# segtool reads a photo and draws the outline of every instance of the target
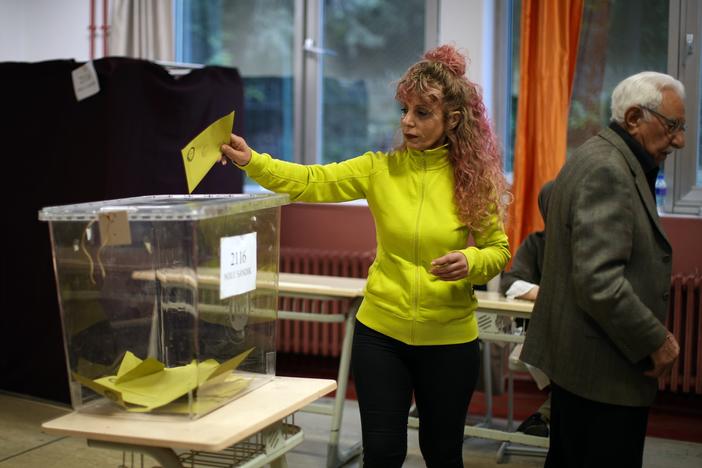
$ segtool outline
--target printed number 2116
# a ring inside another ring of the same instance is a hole
[[[235,266],[243,264],[246,262],[246,251],[242,250],[242,251],[235,252],[231,252],[231,266]]]

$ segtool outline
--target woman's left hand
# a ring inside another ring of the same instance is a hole
[[[466,257],[460,252],[451,252],[443,256],[433,260],[431,263],[432,267],[430,271],[440,279],[446,281],[453,281],[463,279],[468,275],[469,269],[468,263]]]

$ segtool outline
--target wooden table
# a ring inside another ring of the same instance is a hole
[[[171,417],[114,412],[107,414],[88,410],[70,413],[42,424],[42,429],[49,434],[86,438],[91,446],[141,452],[153,457],[165,468],[179,468],[183,466],[183,455],[179,457],[174,449],[184,449],[197,451],[218,452],[259,434],[263,440],[261,452],[241,467],[259,467],[269,463],[277,467],[285,467],[285,453],[302,442],[303,434],[301,430],[291,431],[289,426],[281,422],[288,416],[335,389],[337,385],[333,380],[285,377],[278,377],[197,420],[190,420]]]

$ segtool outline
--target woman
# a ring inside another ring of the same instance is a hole
[[[420,419],[419,442],[427,467],[462,467],[463,425],[479,369],[478,328],[474,313],[477,304],[471,285],[485,283],[502,270],[511,256],[501,220],[504,212],[505,184],[501,169],[501,159],[477,86],[464,78],[466,60],[455,48],[445,45],[427,52],[422,60],[410,67],[397,85],[396,98],[402,108],[400,123],[403,141],[393,152],[370,152],[337,164],[305,166],[278,160],[251,150],[242,138],[232,134],[230,144],[222,146],[222,154],[246,171],[250,177],[271,191],[289,193],[293,201],[336,202],[365,198],[376,222],[377,256],[369,271],[364,300],[359,310],[353,344],[352,368],[361,415],[365,468],[402,466],[407,450],[407,418],[413,393]],[[474,246],[466,246],[472,234]]]

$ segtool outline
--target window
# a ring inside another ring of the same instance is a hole
[[[389,0],[379,1],[357,0],[324,0],[322,15],[324,49],[330,50],[321,61],[323,85],[321,119],[323,123],[321,161],[326,162],[340,161],[350,156],[360,154],[370,149],[388,149],[395,145],[394,137],[399,121],[399,107],[394,99],[395,84],[405,70],[421,56],[425,49],[425,23],[426,13],[424,0]]]
[[[702,6],[695,0],[675,0],[671,2],[670,21],[670,36],[668,62],[670,73],[677,76],[686,86],[686,116],[687,124],[685,148],[666,161],[666,180],[669,188],[666,203],[667,210],[678,213],[693,214],[702,214],[702,145],[700,127],[701,122],[702,76],[700,52],[702,33]]]
[[[245,90],[245,136],[251,147],[283,159],[307,163],[324,163],[343,160],[369,150],[386,150],[392,147],[399,122],[399,107],[394,100],[394,85],[406,68],[420,57],[428,45],[433,46],[438,40],[438,0],[268,0],[199,2],[194,0],[176,0],[176,58],[180,61],[237,67],[243,78]]]
[[[296,57],[294,47],[296,20],[295,0],[217,1],[177,0],[176,5],[176,60],[186,62],[237,67],[244,82],[245,111],[244,115],[245,137],[251,147],[286,160],[294,160],[294,108],[295,104],[293,82]]]
[[[635,0],[585,0],[579,42],[579,49],[570,107],[568,131],[568,153],[572,151],[609,124],[610,114],[611,93],[617,83],[628,76],[644,70],[667,72],[668,36],[668,0],[650,0],[646,2]]]
[[[677,77],[686,85],[687,132],[685,149],[668,158],[663,169],[669,189],[666,204],[667,211],[679,213],[699,213],[702,206],[702,136],[699,132],[702,90],[699,38],[702,37],[702,7],[694,0],[650,0],[646,2],[635,0],[586,0],[583,13],[575,78],[569,115],[568,146],[569,153],[609,123],[611,93],[615,85],[625,77],[643,70],[662,71]],[[512,167],[514,131],[518,97],[519,57],[519,22],[522,0],[503,0],[502,7],[505,14],[510,16],[502,37],[508,37],[513,49],[497,52],[509,57],[505,62],[513,79],[504,88],[509,97],[500,104],[506,109],[507,132],[503,132],[505,140],[505,168],[509,173]]]

